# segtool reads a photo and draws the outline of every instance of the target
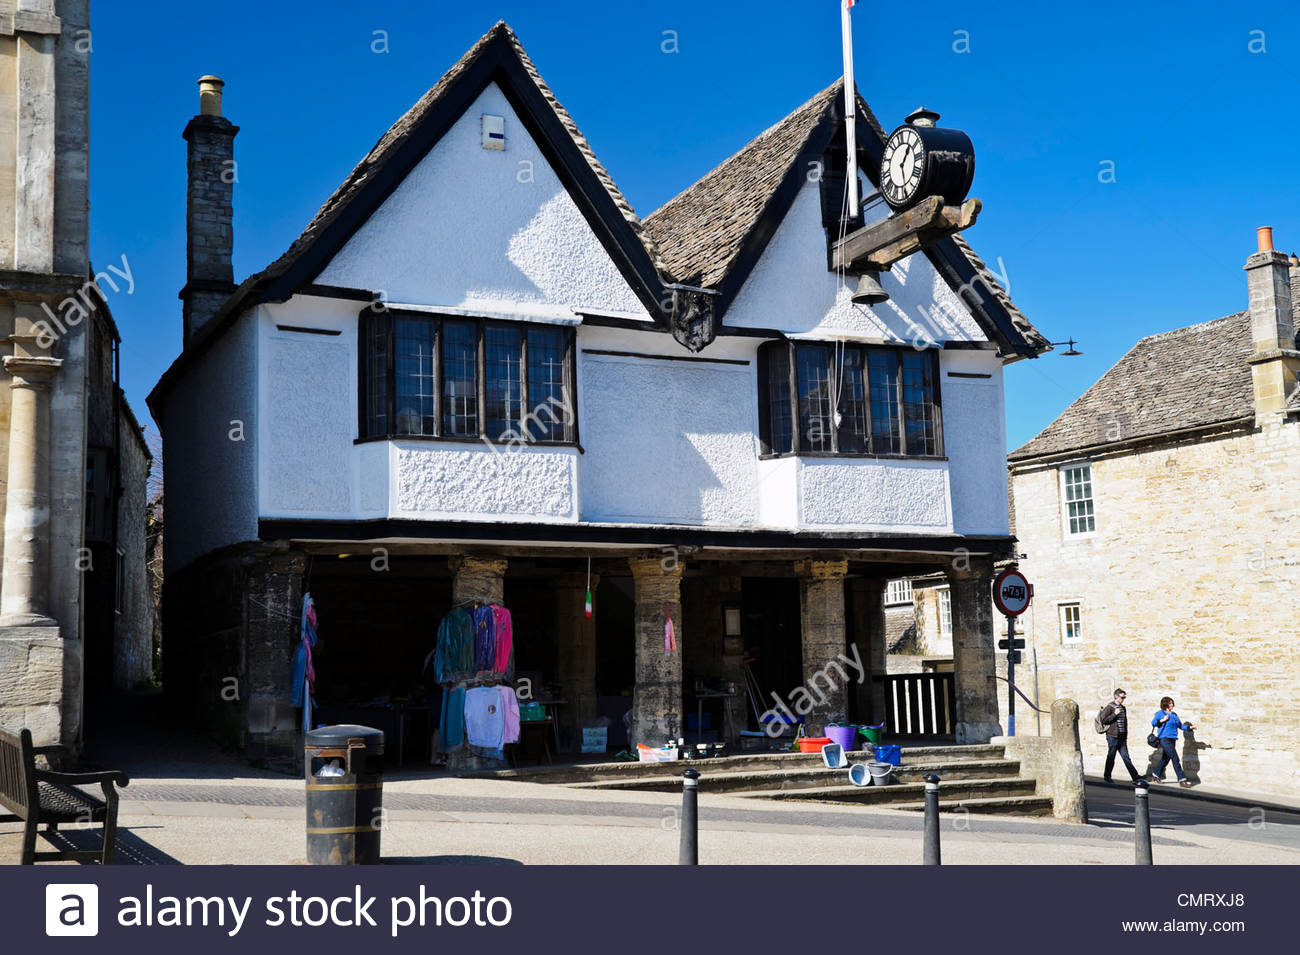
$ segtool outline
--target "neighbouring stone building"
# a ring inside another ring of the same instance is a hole
[[[89,262],[89,2],[79,0],[0,0],[0,325],[4,330],[4,372],[0,387],[0,512],[4,516],[3,585],[0,594],[0,726],[31,729],[39,745],[60,743],[73,756],[83,741],[85,703],[147,678],[153,665],[146,647],[152,625],[144,568],[144,490],[150,455],[118,383],[119,336],[108,307],[108,298],[135,288],[127,256],[97,274]]]
[[[1300,261],[1273,250],[1271,229],[1261,229],[1257,251],[1245,261],[1248,308],[1240,313],[1144,338],[1038,436],[1009,455],[1014,507],[1014,529],[1025,557],[1020,566],[1035,587],[1034,601],[1020,623],[1028,635],[1027,665],[1036,649],[1040,701],[1068,697],[1081,701],[1085,723],[1119,685],[1126,689],[1135,724],[1130,744],[1136,760],[1146,759],[1145,726],[1165,694],[1175,698],[1180,715],[1196,724],[1182,759],[1191,779],[1257,793],[1295,794],[1300,788],[1300,756],[1293,742],[1299,720],[1296,601],[1300,588],[1300,392],[1297,388],[1296,326],[1300,316]],[[1100,774],[1106,747],[1101,736],[1083,733],[1088,771]],[[1017,667],[1017,683],[1032,685],[1033,672]]]
[[[644,220],[636,215],[506,24],[496,25],[385,134],[280,259],[236,286],[231,270],[232,158],[238,128],[223,116],[221,80],[200,79],[200,113],[187,124],[189,261],[182,352],[149,398],[166,453],[164,684],[170,698],[258,758],[301,758],[290,668],[305,592],[314,598],[323,648],[315,662],[318,711],[327,720],[387,721],[415,695],[440,619],[455,605],[504,601],[514,618],[516,666],[555,690],[564,743],[604,716],[615,746],[628,713],[632,742],[658,744],[683,732],[700,709],[719,727],[746,726],[746,698],[710,695],[754,677],[765,692],[785,699],[849,652],[860,656],[865,678],[835,683],[807,716],[814,733],[832,718],[871,719],[883,709],[886,580],[943,573],[951,590],[953,670],[938,718],[949,738],[978,742],[998,733],[989,588],[994,562],[1013,553],[1006,508],[1003,367],[1048,347],[961,237],[940,239],[880,275],[890,301],[866,307],[827,263],[842,222],[846,144],[843,81],[823,90]],[[885,131],[857,97],[858,159],[869,194],[880,167]],[[875,196],[867,222],[888,214]],[[541,421],[539,405],[565,412]]]

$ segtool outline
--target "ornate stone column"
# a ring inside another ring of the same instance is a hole
[[[997,695],[991,590],[993,566],[989,558],[970,558],[968,568],[949,574],[952,621],[956,708],[956,741],[960,744],[985,743],[994,736],[1001,735]]]
[[[581,731],[584,726],[591,726],[597,714],[596,659],[596,618],[587,619],[585,613],[586,575],[582,573],[564,573],[558,577],[555,604],[555,629],[557,640],[557,664],[559,680],[567,705],[561,708],[561,718],[565,735],[578,747],[581,742]],[[592,575],[590,586],[594,596],[599,584],[599,575]]]
[[[635,669],[630,745],[660,746],[669,739],[685,735],[682,717],[682,623],[680,593],[683,565],[676,557],[628,558],[634,580],[635,607],[634,612]],[[671,653],[665,650],[665,621],[671,615],[677,645]]]
[[[50,524],[49,471],[49,395],[51,379],[61,366],[63,360],[45,357],[5,356],[4,367],[11,376],[11,397],[8,480],[6,495],[3,583],[0,593],[0,626],[58,626],[58,622],[48,616]]]
[[[795,569],[800,581],[800,604],[804,685],[802,689],[811,700],[811,706],[797,689],[787,702],[796,713],[804,712],[807,734],[816,736],[821,734],[826,724],[835,719],[847,719],[848,686],[856,677],[856,671],[844,661],[847,644],[845,614],[845,581],[849,563],[843,559],[797,561]]]

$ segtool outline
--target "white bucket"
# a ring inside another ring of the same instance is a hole
[[[851,783],[859,787],[871,785],[871,778],[866,764],[862,763],[856,763],[849,767],[849,778]]]
[[[841,745],[832,743],[822,746],[821,753],[826,767],[833,769],[842,768],[847,765],[847,758]]]
[[[892,775],[894,768],[892,764],[880,762],[873,762],[866,764],[871,776],[871,784],[879,786],[888,785],[892,780]]]

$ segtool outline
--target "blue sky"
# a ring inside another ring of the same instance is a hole
[[[276,259],[375,140],[497,19],[506,18],[638,213],[647,214],[840,75],[838,0],[774,3],[420,2],[413,0],[187,3],[121,0],[93,7],[91,255],[100,270],[128,255],[137,288],[110,300],[123,334],[123,386],[146,421],[145,396],[181,347],[180,289],[184,283],[184,125],[197,109],[197,77],[210,71],[226,78],[225,114],[238,124],[235,267],[237,281]],[[1008,445],[1014,448],[1042,428],[1142,336],[1244,309],[1244,259],[1254,249],[1254,227],[1272,224],[1278,249],[1300,251],[1300,178],[1292,174],[1300,144],[1293,83],[1300,52],[1300,14],[1285,4],[1079,5],[1072,13],[1042,2],[887,4],[864,0],[854,10],[857,84],[887,129],[923,103],[972,136],[978,156],[974,190],[985,210],[967,237],[988,263],[1001,263],[1017,305],[1053,340],[1074,336],[1086,354],[1081,359],[1049,355],[1008,368]],[[1113,163],[1114,182],[1100,182],[1103,163]]]

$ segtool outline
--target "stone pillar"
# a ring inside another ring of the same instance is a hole
[[[1080,823],[1087,823],[1084,771],[1078,730],[1079,708],[1075,700],[1059,699],[1052,704],[1052,783],[1053,815],[1057,818]]]
[[[885,703],[883,680],[886,673],[886,639],[884,609],[884,589],[888,580],[882,577],[854,577],[849,582],[853,599],[852,637],[857,649],[858,656],[866,670],[864,677],[856,687],[857,711],[859,720],[873,724],[881,724],[885,718]]]
[[[991,586],[993,575],[992,561],[987,558],[968,558],[968,568],[949,574],[952,621],[956,708],[956,742],[960,744],[984,743],[1001,733],[995,671],[994,628]]]
[[[278,767],[301,771],[301,716],[292,703],[291,671],[293,659],[299,645],[307,556],[299,551],[273,549],[245,570],[243,587],[245,631],[241,657],[245,669],[236,699],[224,682],[228,675],[211,673],[219,682],[212,690],[219,706],[244,707],[242,724],[246,753],[250,759],[264,760]],[[221,723],[235,722],[222,717]]]
[[[836,719],[847,719],[848,688],[857,672],[844,661],[847,644],[845,610],[845,580],[848,569],[847,559],[817,560],[809,559],[796,562],[796,572],[800,580],[800,598],[804,691],[812,700],[810,710],[797,689],[788,702],[796,714],[805,709],[806,733],[820,736],[826,724]]]
[[[597,713],[596,661],[596,620],[585,616],[585,597],[587,589],[587,576],[582,573],[567,573],[559,576],[556,586],[555,615],[558,679],[567,705],[559,708],[563,734],[572,742],[576,751],[581,743],[581,731],[584,726],[592,726]],[[591,575],[590,586],[594,598],[599,582],[599,575]]]
[[[503,558],[489,558],[470,556],[456,556],[449,559],[449,565],[454,575],[452,591],[454,605],[476,602],[486,604],[504,605],[504,577],[508,562]]]
[[[4,359],[5,370],[11,375],[11,399],[8,472],[6,494],[3,583],[0,593],[0,626],[57,626],[57,622],[48,616],[50,523],[49,470],[49,395],[51,379],[63,362],[58,358],[9,356]]]
[[[680,594],[683,564],[675,558],[654,556],[643,558],[630,558],[629,563],[634,579],[635,604],[634,613],[635,668],[630,745],[660,746],[669,739],[685,735],[682,717],[682,643],[683,639]],[[672,653],[665,650],[665,621],[671,614],[677,646]]]

